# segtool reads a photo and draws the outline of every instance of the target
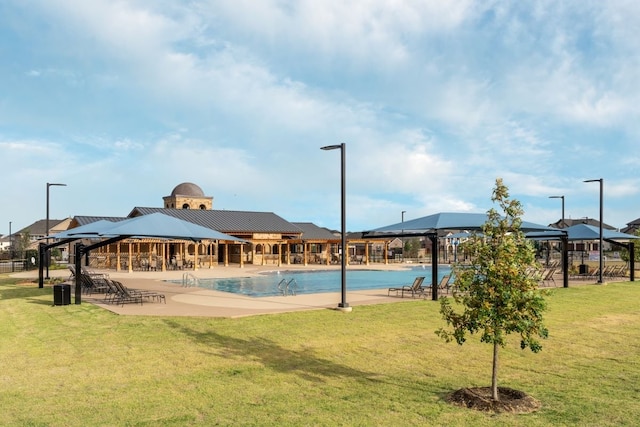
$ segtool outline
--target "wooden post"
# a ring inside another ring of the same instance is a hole
[[[130,241],[128,244],[128,272],[131,273],[132,273],[133,269],[132,268],[133,255],[132,248],[132,244]]]
[[[121,257],[120,242],[117,242],[116,245],[116,272],[120,272],[121,270]]]
[[[167,243],[162,243],[162,250],[161,267],[161,271],[166,272],[166,252],[167,254],[166,247]]]
[[[309,243],[305,242],[303,244],[303,265],[306,266],[308,265],[308,244]]]
[[[365,240],[365,263],[368,267],[369,263],[369,242],[366,242]]]
[[[384,243],[384,252],[383,256],[384,260],[384,264],[387,265],[388,263],[388,255],[387,257],[388,251],[388,247],[389,243],[390,242],[386,241]]]

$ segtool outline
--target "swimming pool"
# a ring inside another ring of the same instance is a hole
[[[263,273],[255,277],[216,279],[199,279],[199,287],[208,289],[245,295],[255,297],[261,297],[282,295],[288,284],[288,289],[298,294],[341,292],[341,270],[289,271],[283,270]],[[350,270],[346,271],[347,290],[383,289],[412,284],[416,276],[425,276],[425,283],[431,283],[431,266],[419,266],[400,270]],[[438,281],[445,275],[450,274],[450,266],[438,266]]]

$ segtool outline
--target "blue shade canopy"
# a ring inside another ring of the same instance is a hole
[[[100,229],[97,234],[102,237],[149,237],[194,240],[221,240],[241,242],[245,242],[245,240],[177,218],[159,213],[150,214],[136,217],[116,223],[112,223],[112,226]]]
[[[554,231],[540,232],[535,232],[527,233],[527,237],[533,238],[539,240],[551,240],[559,238],[561,235],[566,234],[569,241],[599,240],[599,227],[587,224],[575,224],[573,226],[561,229],[554,229]],[[617,240],[626,241],[640,238],[640,237],[603,228],[603,239],[612,240]]]
[[[96,238],[103,237],[98,234],[118,223],[105,220],[99,220],[94,222],[70,229],[48,236],[48,238],[55,239],[67,239]]]
[[[480,230],[487,221],[489,216],[485,213],[439,213],[394,224],[372,230],[372,232],[389,233],[415,233],[439,230]],[[547,231],[558,230],[548,226],[522,221],[521,228],[522,231]]]
[[[569,240],[599,240],[599,227],[587,224],[577,224],[563,230],[567,232]],[[603,238],[610,240],[627,240],[636,239],[639,237],[637,236],[603,228]]]

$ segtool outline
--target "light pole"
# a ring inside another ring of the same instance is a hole
[[[556,199],[561,199],[562,207],[561,227],[561,228],[565,228],[565,196],[563,195],[559,196],[549,196],[549,198]]]
[[[9,221],[9,257],[11,264],[11,270],[13,273],[13,267],[14,263],[13,262],[13,248],[12,229],[12,223],[13,222]]]
[[[346,169],[345,165],[346,149],[345,142],[338,145],[332,145],[321,147],[322,150],[331,150],[340,149],[341,153],[341,243],[342,247],[341,262],[341,301],[338,305],[338,310],[343,311],[351,311],[352,309],[346,301],[346,258],[347,254],[346,237],[346,190],[345,175]]]
[[[405,248],[404,246],[405,244],[403,235],[401,238],[402,248],[402,257],[404,263]],[[404,214],[407,212],[403,210],[401,213],[401,222],[404,223]],[[404,235],[404,229],[402,229],[402,233],[400,234]]]
[[[594,182],[599,182],[600,187],[599,206],[599,262],[599,276],[598,283],[603,283],[603,227],[603,178],[598,179],[584,180],[585,183]]]
[[[561,224],[559,228],[563,228],[563,230],[566,226],[565,221],[565,197],[566,196],[563,195],[559,196],[549,196],[549,198],[554,199],[561,199],[562,207],[562,213],[561,220],[560,224]],[[551,246],[551,242],[547,240],[547,267],[548,267],[550,256]]]
[[[47,181],[46,186],[46,228],[45,232],[47,237],[46,242],[48,246],[49,242],[49,238],[48,240],[49,230],[49,188],[52,186],[66,186],[66,184],[56,183],[48,183]],[[49,271],[50,255],[49,248],[47,248],[47,252],[45,258],[46,270],[46,274],[45,278],[49,280]]]

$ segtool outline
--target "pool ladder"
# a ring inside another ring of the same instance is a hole
[[[182,287],[193,287],[191,286],[199,287],[199,279],[191,273],[185,272],[182,276]]]
[[[297,287],[297,283],[294,278],[291,279],[287,281],[287,279],[283,278],[278,284],[278,289],[282,294],[284,296],[291,295],[295,296],[296,294]]]

